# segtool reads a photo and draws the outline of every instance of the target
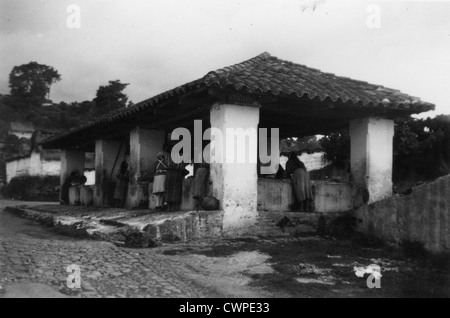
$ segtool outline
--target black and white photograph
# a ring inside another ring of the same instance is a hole
[[[298,307],[297,298],[450,298],[450,0],[0,0],[0,298],[145,298],[151,306],[172,314],[225,315],[239,313],[275,314]]]

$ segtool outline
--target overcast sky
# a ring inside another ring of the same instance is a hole
[[[333,73],[397,89],[436,105],[436,113],[450,114],[450,1],[361,1],[341,0],[318,1],[315,8],[307,5],[313,1],[291,0],[105,0],[0,0],[0,93],[9,93],[8,76],[13,66],[34,61],[56,67],[63,79],[52,87],[51,98],[54,102],[92,100],[99,86],[116,79],[130,84],[126,91],[131,100],[135,103],[159,93],[203,76],[210,71],[243,61],[266,51],[277,57]],[[66,23],[70,15],[67,11],[68,4],[77,4],[81,10],[81,28],[69,28]],[[369,4],[377,4],[380,9],[380,28],[373,28],[375,10]]]

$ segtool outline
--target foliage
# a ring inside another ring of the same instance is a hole
[[[280,152],[284,155],[288,155],[291,151],[296,152],[300,154],[304,152],[311,153],[321,148],[316,136],[307,136],[299,138],[290,138],[282,139],[280,143]]]
[[[409,258],[424,258],[428,256],[429,256],[429,254],[425,248],[424,243],[421,242],[417,240],[411,241],[405,240],[401,242],[401,245],[405,256]]]
[[[29,62],[31,63],[13,67],[10,76],[10,81],[11,95],[0,95],[0,137],[6,137],[9,123],[15,121],[33,123],[36,129],[52,130],[56,131],[69,129],[91,120],[95,117],[120,108],[132,105],[132,101],[128,101],[128,96],[122,92],[129,84],[120,83],[120,80],[109,81],[108,85],[99,87],[95,98],[91,101],[76,102],[68,103],[62,102],[45,107],[41,107],[49,90],[51,85],[61,79],[61,75],[51,66],[43,65],[36,62]]]
[[[14,97],[29,99],[30,101],[39,103],[44,101],[46,97],[49,93],[51,84],[55,83],[61,79],[61,75],[53,67],[37,63],[38,62],[31,62],[18,66],[14,66],[9,75],[9,86],[11,89],[11,95]]]
[[[93,101],[89,101],[67,103],[63,102],[56,104],[46,99],[49,93],[51,85],[61,79],[61,75],[52,67],[34,62],[14,67],[9,76],[10,95],[0,95],[0,140],[6,143],[6,147],[2,151],[2,157],[12,157],[29,153],[30,149],[30,141],[23,138],[19,140],[15,135],[8,135],[9,126],[10,122],[28,122],[34,125],[35,129],[44,131],[48,133],[70,129],[92,120],[110,111],[120,108],[132,105],[127,95],[122,92],[130,84],[122,84],[120,80],[110,81],[107,86],[100,86]],[[0,174],[4,174],[5,164],[3,158],[0,162]],[[24,198],[29,197],[24,192],[17,192]],[[14,181],[12,188],[19,181]],[[51,105],[42,106],[44,102]],[[22,188],[18,187],[18,191]]]
[[[57,201],[59,197],[59,186],[60,180],[59,176],[48,176],[44,177],[34,176],[24,176],[22,177],[14,177],[2,190],[2,195],[9,198],[20,200],[47,201]]]
[[[434,118],[420,119],[411,118],[395,120],[395,132],[393,144],[394,153],[393,164],[393,181],[397,182],[413,178],[415,181],[433,179],[446,174],[450,173],[450,115],[440,115]],[[336,164],[341,164],[350,159],[350,139],[348,130],[331,133],[320,140],[320,144],[325,149],[325,158]]]
[[[127,227],[122,233],[125,238],[125,239],[124,243],[125,247],[134,248],[141,248],[156,247],[158,243],[154,241],[151,237],[148,232],[144,231],[141,231],[135,228],[131,227]]]
[[[412,174],[423,180],[436,178],[450,172],[448,164],[450,163],[450,115],[440,115],[434,118],[420,119],[411,118],[404,120],[396,120],[394,143],[394,157],[393,180],[402,180],[407,178]]]
[[[33,62],[19,66],[15,66],[10,73],[10,79],[11,95],[0,95],[0,138],[5,139],[9,138],[8,149],[5,149],[9,156],[20,155],[26,145],[18,140],[9,140],[15,137],[8,137],[7,133],[10,122],[28,122],[33,124],[36,129],[52,131],[66,130],[78,126],[110,111],[133,104],[122,91],[130,84],[123,84],[119,80],[109,81],[109,85],[99,87],[96,97],[91,101],[76,102],[68,103],[62,102],[44,107],[40,107],[49,91],[51,84],[61,79],[55,68]]]
[[[320,145],[324,148],[325,152],[325,160],[332,162],[336,165],[341,167],[345,167],[347,162],[350,160],[350,138],[348,130],[341,130],[329,134],[325,136],[319,141]]]
[[[103,114],[122,108],[126,107],[128,99],[127,95],[122,92],[129,84],[125,84],[120,82],[120,80],[116,80],[114,81],[109,81],[109,84],[106,86],[100,86],[93,101],[95,102],[96,110],[98,114]]]

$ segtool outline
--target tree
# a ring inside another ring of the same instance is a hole
[[[394,141],[394,163],[393,176],[394,180],[402,180],[414,177],[423,180],[432,179],[450,173],[450,133],[449,129],[450,125],[450,115],[439,115],[434,118],[420,119],[416,119],[410,118],[396,121]]]
[[[280,151],[283,155],[287,155],[291,152],[295,152],[299,154],[299,155],[304,152],[308,153],[312,153],[321,149],[319,142],[316,136],[312,135],[314,136],[294,137],[286,138],[281,140],[280,145]]]
[[[100,86],[93,101],[95,102],[97,114],[104,114],[117,109],[123,108],[127,106],[128,96],[122,92],[129,84],[121,83],[119,79],[114,81],[109,81],[109,84],[106,86]]]
[[[44,101],[49,94],[51,85],[61,79],[61,75],[53,67],[37,63],[38,62],[32,62],[14,67],[13,68],[9,75],[9,86],[11,89],[11,94],[13,97],[26,98],[30,98],[40,103],[40,102]]]
[[[319,141],[320,145],[324,148],[325,154],[325,159],[332,162],[338,166],[345,167],[347,162],[350,160],[350,138],[349,133],[347,128],[343,130],[337,131],[329,134],[325,136]]]
[[[434,118],[420,119],[409,118],[405,119],[399,119],[395,121],[395,133],[393,143],[393,180],[395,183],[406,182],[413,185],[416,181],[422,181],[436,178],[443,175],[450,173],[450,115],[439,115]],[[350,159],[350,139],[348,130],[342,130],[323,137],[319,142],[324,149],[326,159],[336,164],[341,164]]]

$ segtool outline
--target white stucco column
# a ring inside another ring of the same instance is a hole
[[[224,234],[228,235],[248,233],[256,222],[257,216],[257,133],[259,119],[259,108],[255,107],[225,104],[214,104],[211,109],[211,127],[222,133],[223,141],[215,143],[215,149],[211,149],[211,158],[210,173],[213,185],[213,194],[220,202],[221,208],[224,212],[223,229]],[[240,155],[246,155],[243,162],[238,160]],[[240,136],[236,138],[232,136],[233,131],[237,132]],[[214,157],[218,160],[222,159],[222,163],[214,163]],[[215,139],[214,131],[212,130],[213,139]],[[236,156],[231,157],[232,153]]]
[[[356,183],[366,188],[369,195],[369,204],[380,200],[392,195],[392,176],[393,154],[394,120],[375,118],[366,118],[350,122],[351,154],[351,170],[352,180]]]
[[[97,206],[110,205],[113,194],[114,189],[111,188],[111,181],[115,182],[117,174],[124,156],[126,148],[126,143],[119,140],[115,140],[97,139],[95,146],[95,180],[94,201],[94,205]]]
[[[133,208],[148,203],[148,187],[144,188],[138,181],[140,177],[145,175],[149,176],[153,176],[155,172],[157,160],[157,154],[164,149],[163,148],[165,139],[165,131],[157,130],[149,130],[138,127],[130,132],[130,180],[126,204],[127,208]]]
[[[85,157],[85,153],[83,151],[71,150],[61,150],[61,167],[60,180],[61,190],[66,178],[70,176],[72,172],[77,172],[79,176],[84,176]]]

